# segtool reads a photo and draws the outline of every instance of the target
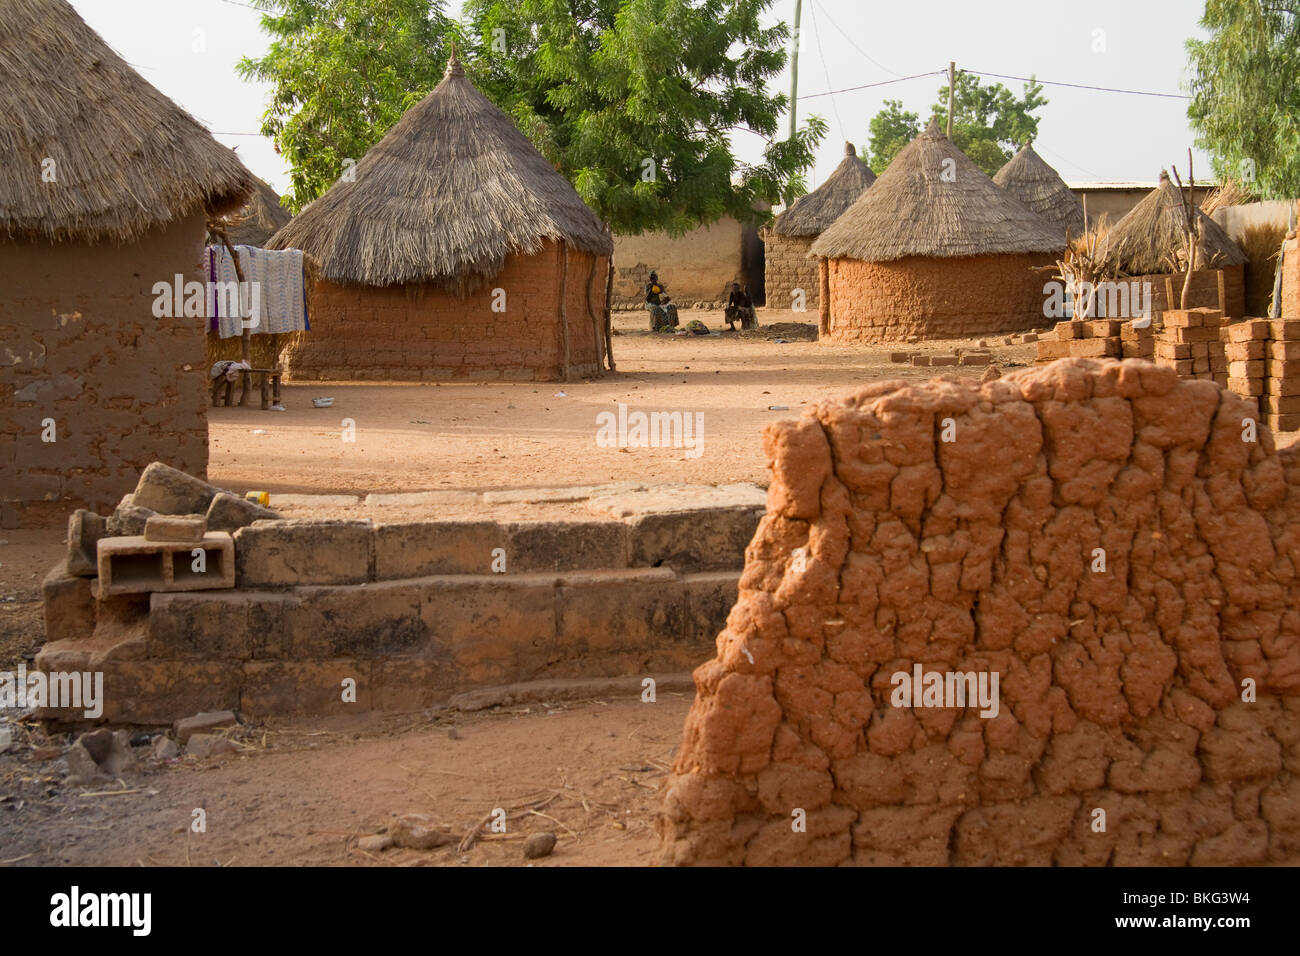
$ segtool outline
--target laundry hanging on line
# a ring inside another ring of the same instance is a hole
[[[250,291],[242,292],[241,307],[246,310],[255,298],[258,304],[258,324],[249,328],[250,334],[276,334],[310,330],[303,275],[303,253],[299,250],[268,250],[253,246],[235,245],[246,283],[254,285],[258,293],[254,297]],[[220,292],[224,284],[238,282],[234,261],[225,245],[208,247],[210,329],[223,338],[239,337],[243,330],[241,318],[228,307],[229,302]]]

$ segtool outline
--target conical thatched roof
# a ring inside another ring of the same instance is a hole
[[[773,222],[773,231],[779,235],[795,237],[809,237],[818,235],[827,228],[854,203],[869,186],[876,181],[876,176],[861,159],[852,143],[846,141],[844,159],[822,185],[812,192],[800,197]]]
[[[230,149],[221,145],[194,119],[132,69],[77,14],[65,0],[0,0],[0,235],[28,239],[129,241],[161,224],[202,209],[220,213],[241,204],[252,188],[253,177]]]
[[[1072,237],[1079,237],[1084,232],[1084,216],[1081,202],[1052,167],[1045,162],[1034,150],[1030,142],[1026,143],[993,177],[993,182],[1005,190],[1046,221],[1059,226],[1063,233],[1068,230]]]
[[[453,53],[441,83],[413,108],[355,165],[353,181],[339,181],[270,240],[268,248],[299,247],[319,259],[323,275],[335,281],[378,286],[429,281],[460,291],[498,274],[508,253],[536,254],[546,239],[565,240],[577,249],[601,255],[612,254],[612,239],[596,215],[515,126],[509,117],[473,87]]]
[[[1104,238],[1108,248],[1116,253],[1120,269],[1131,275],[1159,274],[1177,271],[1176,258],[1186,248],[1183,231],[1184,215],[1178,188],[1169,178],[1168,173],[1162,170],[1159,185],[1111,228]],[[1196,214],[1201,232],[1197,268],[1221,268],[1228,265],[1244,264],[1248,258],[1221,226],[1198,208]]]
[[[277,231],[287,225],[293,216],[288,209],[280,205],[280,198],[270,186],[260,179],[256,179],[254,190],[247,203],[231,217],[245,220],[226,232],[232,244],[262,247]]]
[[[868,190],[811,245],[812,255],[828,258],[851,258],[869,262],[890,261],[910,256],[951,257],[1005,254],[1060,253],[1064,247],[1063,235],[993,183],[991,179],[942,134],[934,120],[928,128],[900,151],[888,168]]]

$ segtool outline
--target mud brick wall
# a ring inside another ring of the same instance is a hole
[[[1230,864],[1282,860],[1300,849],[1300,449],[1276,452],[1267,428],[1250,444],[1241,438],[1253,406],[1215,386],[1139,360],[1066,359],[982,385],[951,378],[914,386],[887,381],[767,428],[765,446],[772,472],[767,511],[747,552],[738,601],[717,641],[717,656],[694,672],[697,691],[658,820],[662,862],[709,864]],[[928,670],[999,673],[1000,713],[986,720],[973,708],[892,706],[892,674]],[[1254,702],[1244,701],[1246,678],[1255,682]],[[940,440],[949,417],[955,441]]]
[[[1034,267],[1052,264],[1053,256],[1006,255],[953,258],[909,257],[891,262],[869,263],[846,259],[829,259],[830,339],[839,342],[899,341],[913,335],[926,339],[950,338],[1032,329],[1043,325],[1043,274],[1033,271]]]
[[[133,488],[141,469],[158,459],[194,475],[205,475],[208,455],[204,355],[205,319],[194,317],[156,318],[153,313],[155,282],[202,281],[204,226],[202,216],[174,222],[129,245],[73,243],[47,244],[0,241],[0,522],[8,527],[53,511],[63,520],[72,507],[106,508]],[[55,442],[42,442],[45,418],[56,421]]]
[[[1223,327],[1229,366],[1228,387],[1232,392],[1257,403],[1269,427],[1275,431],[1300,431],[1300,318],[1249,319]]]
[[[1300,239],[1292,237],[1284,241],[1282,286],[1280,298],[1280,314],[1284,316],[1300,316]]]
[[[795,289],[803,289],[805,309],[810,312],[815,311],[820,303],[820,290],[818,260],[807,256],[815,237],[791,237],[779,235],[769,230],[763,234],[764,252],[764,276],[768,304],[770,308],[791,309]]]
[[[1188,307],[1217,309],[1227,317],[1238,318],[1246,316],[1245,265],[1235,265],[1216,270],[1199,270],[1194,273],[1188,296]],[[1151,313],[1156,323],[1167,310],[1179,308],[1185,275],[1165,274],[1153,274],[1126,278],[1127,283],[1149,284],[1151,291]]]
[[[1223,312],[1213,308],[1196,308],[1187,310],[1166,310],[1163,314],[1163,326],[1156,338],[1155,353],[1156,364],[1173,368],[1179,376],[1213,381],[1222,386],[1228,386],[1232,372],[1242,373],[1242,367],[1230,368],[1223,339]]]
[[[390,380],[431,381],[495,379],[523,381],[560,379],[564,352],[560,319],[561,257],[559,243],[549,242],[534,256],[509,255],[501,273],[471,294],[459,296],[427,286],[364,287],[318,281],[309,302],[311,331],[288,342],[281,356],[291,380]],[[575,377],[599,374],[603,352],[603,316],[608,260],[569,248],[564,297],[569,331],[570,370]],[[495,288],[505,289],[506,312],[492,312]]]

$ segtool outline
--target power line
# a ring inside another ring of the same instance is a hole
[[[931,71],[912,75],[899,77],[895,79],[880,81],[837,90],[831,90],[820,93],[800,95],[799,99],[805,99],[856,91],[876,87],[884,86],[909,80],[942,74],[947,75],[947,69]]]
[[[1065,82],[1044,80],[1033,77],[1014,76],[963,69],[958,72],[969,73],[981,76],[1037,83],[1044,85],[1065,87],[1088,90],[1115,93],[1190,100],[1189,95],[1158,92],[1113,88]]]
[[[816,9],[818,5],[814,2],[809,6],[813,26],[816,33],[818,49],[828,87],[831,85],[828,67],[821,42],[819,25],[816,16]],[[832,109],[836,120],[838,135],[840,139],[844,138],[843,126],[836,102],[832,95]]]
[[[891,74],[896,77],[901,77],[901,74],[885,66],[873,58],[854,42],[851,36],[838,25],[823,8],[822,13],[850,44],[855,49],[874,65],[885,72]],[[813,5],[820,6],[815,0]]]

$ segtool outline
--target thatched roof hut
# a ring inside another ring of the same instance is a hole
[[[1033,270],[1054,261],[1064,248],[1064,234],[996,185],[940,131],[935,122],[900,152],[879,179],[811,245],[812,254],[825,260],[821,282],[822,329],[836,340],[875,341],[909,337],[942,337],[1007,331],[1042,326],[1042,280]]]
[[[285,360],[294,379],[407,379],[502,378],[530,380],[599,373],[604,350],[603,311],[612,239],[604,224],[504,113],[473,87],[453,53],[440,85],[412,107],[351,171],[268,241],[267,248],[299,248],[318,260],[322,277],[310,299],[312,331],[291,345]]]
[[[811,244],[822,231],[828,227],[875,182],[876,176],[861,159],[852,143],[846,142],[843,160],[820,187],[796,200],[763,232],[765,290],[768,304],[782,308],[816,308],[819,304],[818,265],[809,255]]]
[[[1042,159],[1033,148],[1030,140],[993,176],[993,181],[1046,221],[1055,225],[1074,238],[1082,235],[1084,228],[1084,214],[1082,204],[1055,170]]]
[[[197,211],[224,212],[240,205],[252,189],[253,177],[230,149],[220,144],[192,117],[135,72],[64,0],[4,0],[0,24],[0,236],[49,239],[130,242],[152,229]]]
[[[0,316],[6,360],[0,360],[0,433],[32,452],[0,457],[0,515],[4,521],[41,521],[76,506],[111,507],[154,459],[202,477],[207,465],[206,371],[196,366],[203,351],[205,318],[186,314],[181,302],[186,283],[200,283],[205,218],[241,206],[255,179],[231,150],[218,143],[196,120],[138,75],[62,0],[0,0]],[[41,421],[56,421],[58,442],[41,442]]]
[[[377,286],[426,282],[463,292],[497,275],[509,254],[533,255],[549,240],[562,240],[575,249],[601,256],[612,254],[612,239],[600,220],[503,112],[473,87],[453,54],[440,85],[407,112],[357,164],[348,180],[341,179],[270,240],[269,248],[297,247],[319,259],[323,276],[335,282]]]
[[[255,188],[245,205],[232,215],[232,219],[243,220],[226,232],[231,244],[263,247],[274,234],[290,222],[293,214],[281,204],[279,195],[265,182],[258,178],[255,182]]]
[[[846,211],[876,180],[876,176],[860,157],[851,142],[846,142],[843,160],[821,186],[795,200],[773,223],[772,231],[778,235],[792,237],[811,237],[819,235]]]
[[[1166,171],[1161,171],[1159,185],[1108,231],[1105,237],[1106,246],[1117,256],[1120,268],[1130,275],[1149,275],[1183,271],[1185,267],[1184,213],[1179,191]],[[1248,258],[1222,227],[1197,207],[1196,216],[1201,231],[1197,269],[1218,269],[1245,264]]]

